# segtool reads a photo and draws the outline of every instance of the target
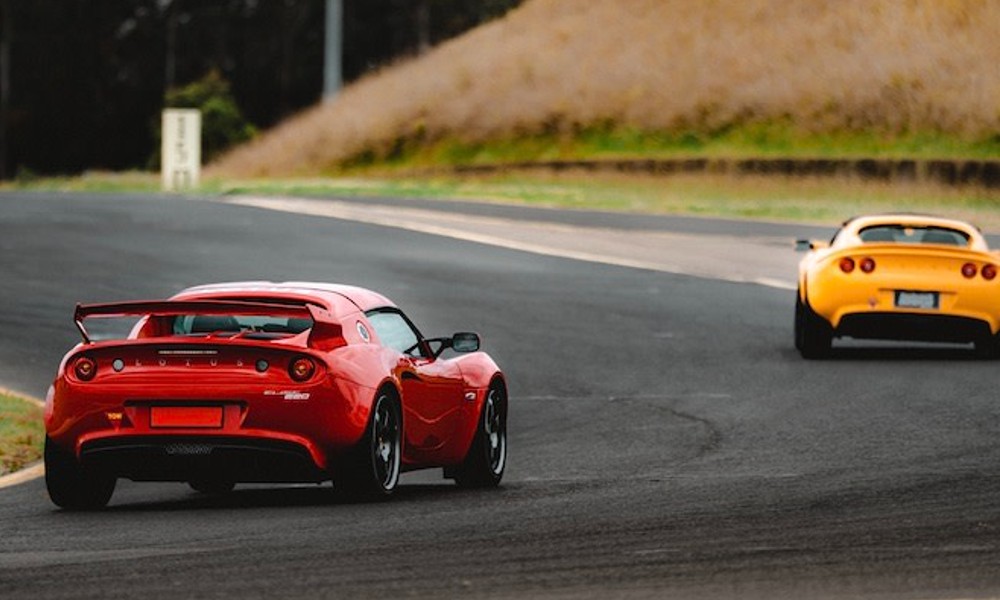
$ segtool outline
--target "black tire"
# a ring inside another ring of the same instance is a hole
[[[45,481],[48,493],[53,503],[62,508],[69,510],[97,510],[107,505],[115,489],[116,477],[87,470],[78,462],[73,454],[54,443],[46,436],[44,450]]]
[[[996,336],[989,335],[974,341],[974,350],[977,357],[986,360],[991,360],[1000,358],[1000,339]]]
[[[803,345],[802,341],[803,333],[803,305],[799,291],[796,291],[796,298],[794,324],[794,342],[796,350],[800,351],[801,353]]]
[[[827,321],[813,311],[807,301],[803,303],[800,293],[796,293],[795,321],[794,325],[795,345],[801,356],[806,359],[820,359],[828,357],[832,349],[833,332],[832,328]]]
[[[372,407],[370,419],[364,435],[358,445],[340,461],[334,474],[335,490],[353,498],[375,500],[388,498],[396,490],[401,470],[401,459],[403,427],[400,405],[394,394],[382,390],[378,395]]]
[[[195,491],[204,495],[219,496],[225,495],[231,492],[235,486],[235,482],[224,479],[196,479],[188,482],[189,486]]]
[[[506,391],[502,383],[496,382],[490,387],[480,415],[476,433],[468,452],[462,464],[448,472],[460,487],[474,488],[497,487],[502,479],[507,459],[507,419],[508,405]]]

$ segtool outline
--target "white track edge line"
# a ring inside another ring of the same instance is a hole
[[[44,464],[39,461],[7,475],[0,477],[0,489],[14,486],[34,480],[44,475]]]
[[[40,408],[44,408],[45,402],[39,399],[21,392],[0,386],[0,394],[11,396],[23,400]]]
[[[239,197],[221,200],[225,203],[296,214],[303,214],[371,224],[401,229],[541,255],[572,259],[580,261],[654,271],[735,283],[746,283],[786,290],[796,290],[794,283],[771,278],[756,278],[728,277],[691,272],[675,267],[668,267],[644,261],[610,257],[535,244],[514,241],[489,235],[472,233],[446,227],[408,223],[377,217],[363,217],[355,214],[333,213],[303,210],[277,204],[283,199],[256,197]]]

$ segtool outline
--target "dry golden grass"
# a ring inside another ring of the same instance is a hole
[[[209,175],[248,177],[318,173],[364,152],[385,153],[400,139],[481,141],[499,137],[607,124],[644,129],[710,131],[729,125],[781,119],[804,132],[873,131],[890,135],[927,130],[971,138],[996,135],[1000,128],[1000,0],[672,0],[530,0],[503,18],[442,45],[422,58],[393,65],[348,87],[336,100],[316,106],[286,121],[254,142],[230,153],[210,168]]]

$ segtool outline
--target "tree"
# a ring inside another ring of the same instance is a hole
[[[231,146],[250,140],[257,132],[256,128],[244,117],[230,91],[230,85],[217,70],[213,70],[201,79],[185,86],[167,91],[164,106],[172,108],[193,108],[201,110],[202,130],[202,161],[207,162]],[[150,162],[153,166],[159,164],[159,144],[157,144]],[[160,140],[160,118],[155,118],[156,139]]]
[[[223,144],[250,122],[266,127],[321,99],[325,0],[0,0],[1,48],[10,51],[6,79],[0,78],[9,105],[5,115],[7,154],[3,166],[8,174],[23,167],[42,174],[72,173],[91,168],[116,169],[143,167],[151,153],[158,152],[159,117],[169,88],[202,79],[206,73],[217,73],[219,81],[229,88],[207,107],[221,116],[225,133],[216,141],[206,128],[206,144]],[[419,27],[419,3],[412,0],[344,0],[344,79],[349,82],[404,55],[416,54],[422,40],[431,45],[460,33],[519,4],[521,0],[425,0],[425,28]]]

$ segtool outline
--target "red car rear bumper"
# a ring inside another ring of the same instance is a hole
[[[83,463],[119,476],[137,480],[186,481],[207,473],[237,481],[281,482],[326,480],[331,459],[358,442],[366,427],[374,391],[346,382],[328,378],[307,386],[239,385],[215,385],[199,383],[152,385],[91,385],[60,379],[55,383],[45,424],[50,440],[74,452]]]

